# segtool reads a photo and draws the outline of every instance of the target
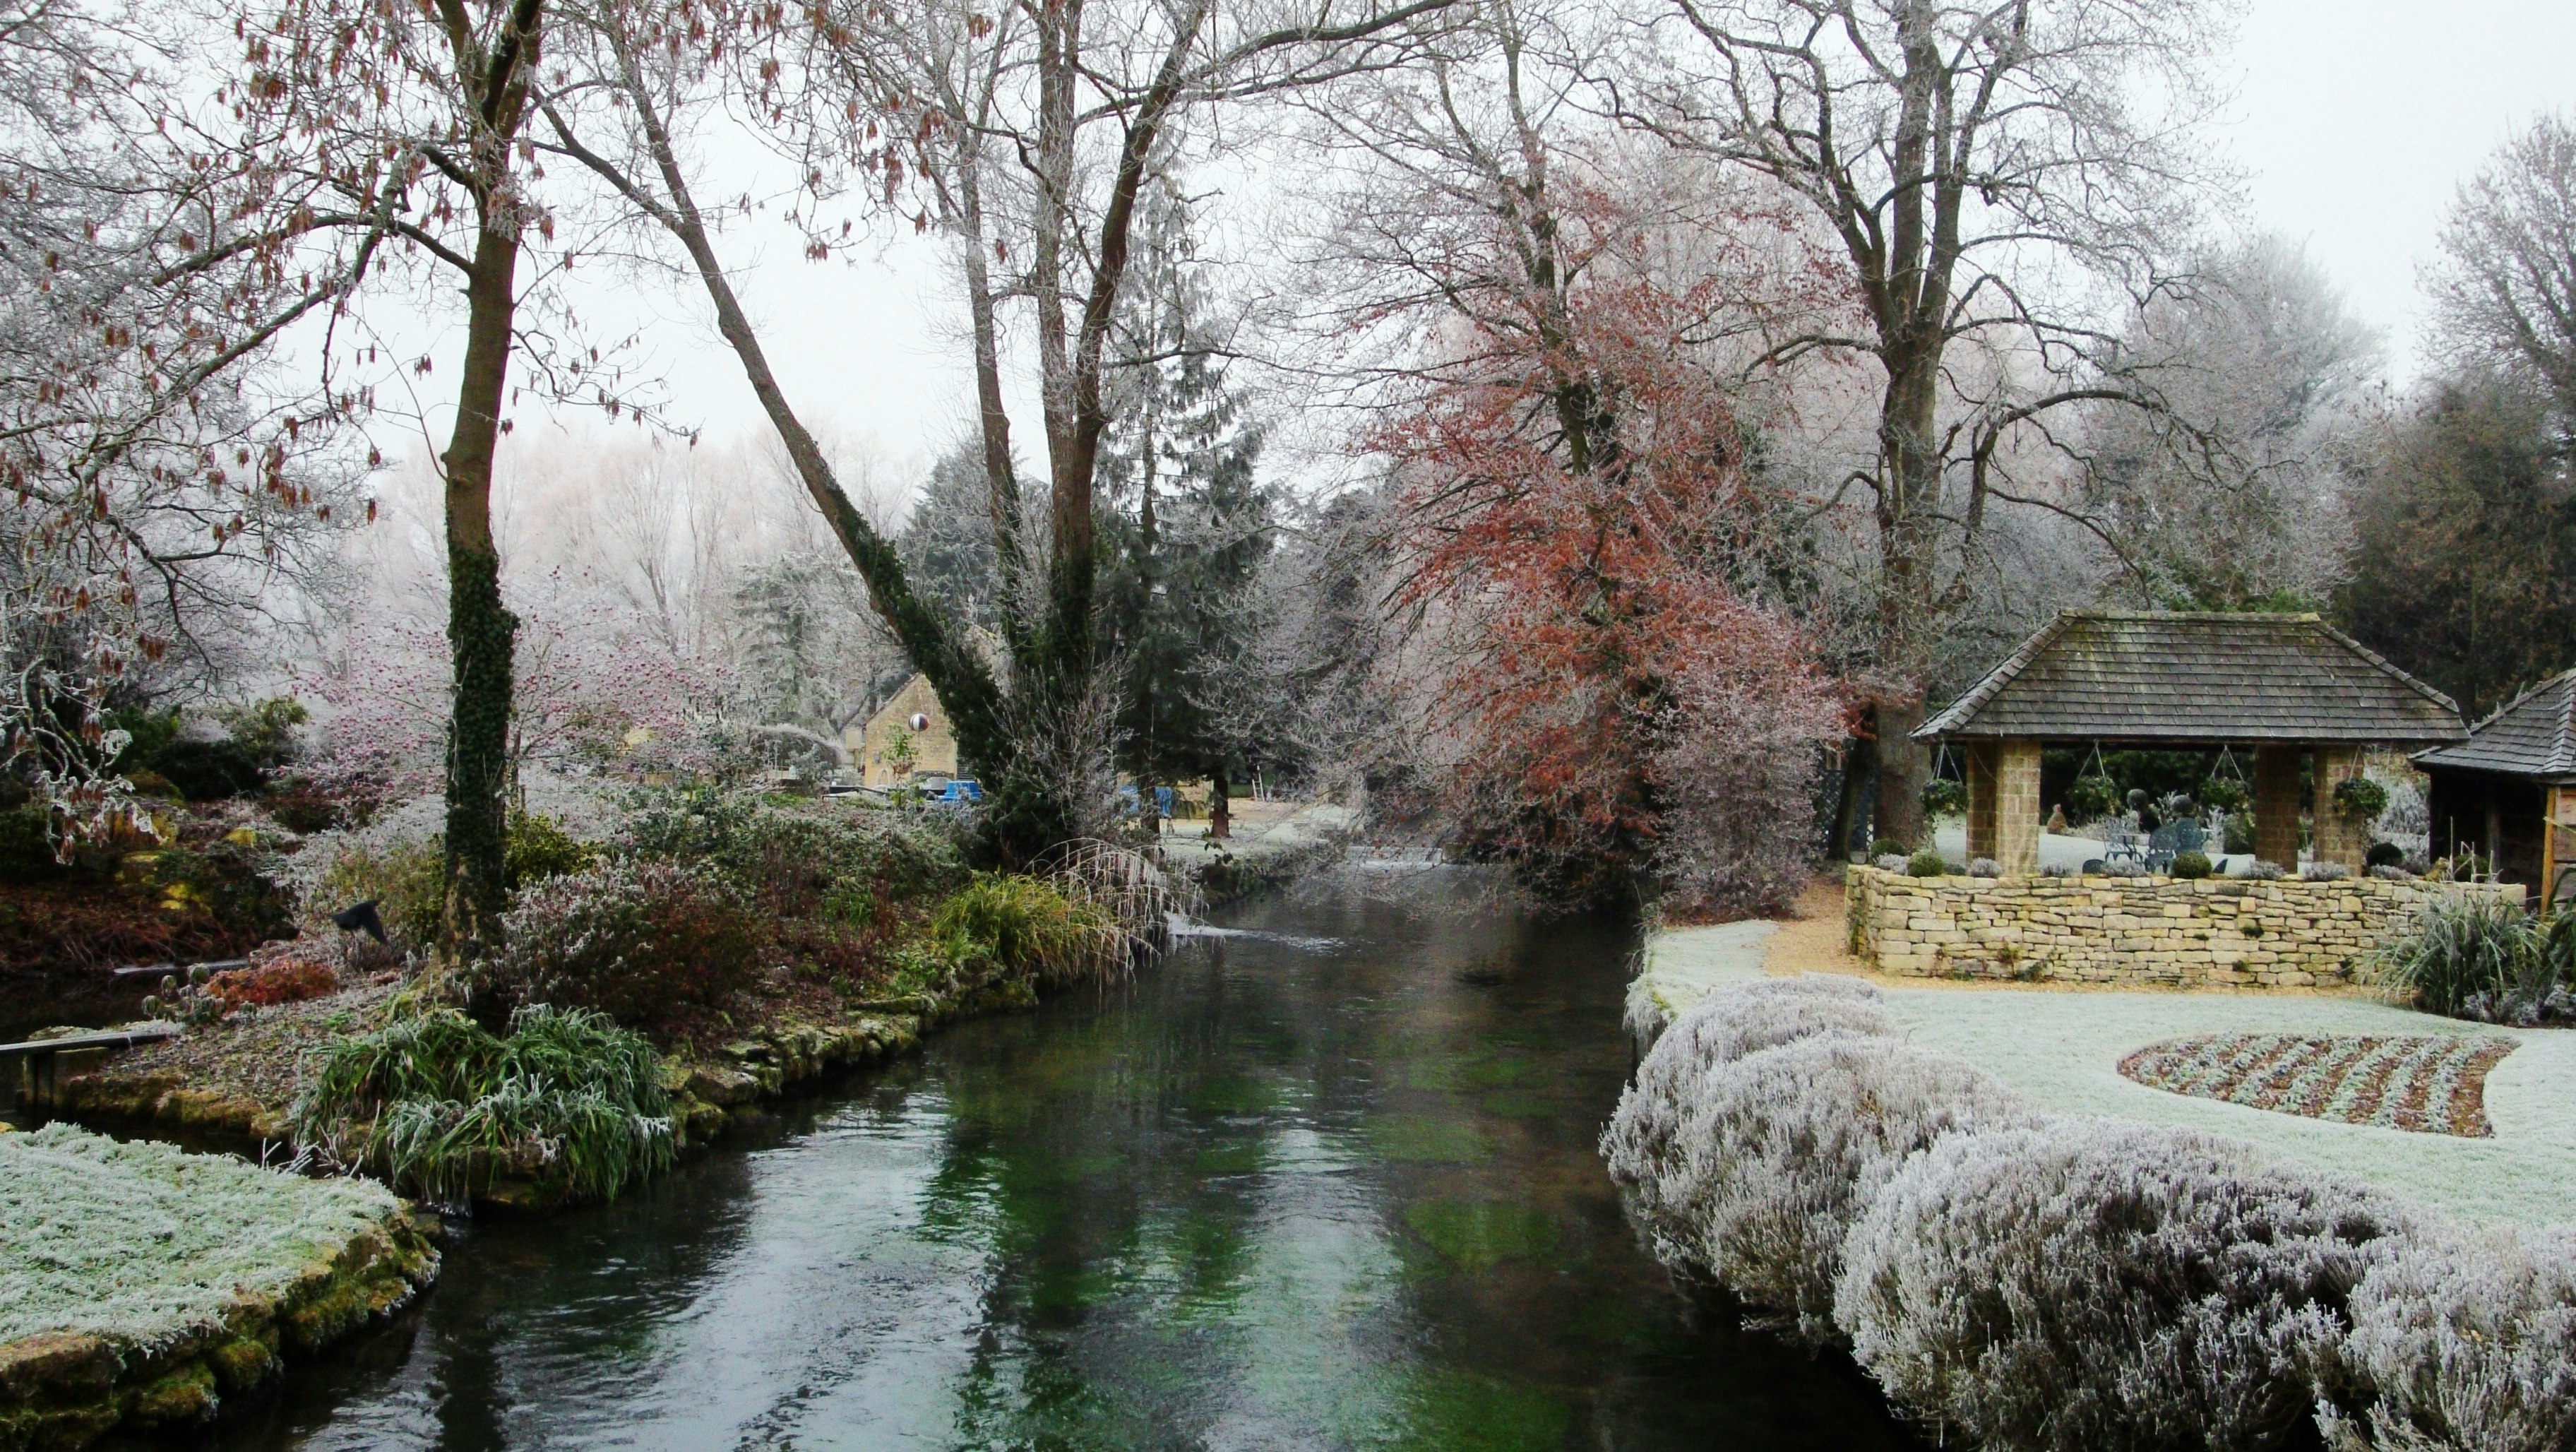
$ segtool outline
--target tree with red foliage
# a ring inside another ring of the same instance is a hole
[[[1778,513],[1746,461],[1747,437],[1708,341],[1748,308],[1740,272],[1720,268],[1676,284],[1658,253],[1658,226],[1595,186],[1543,182],[1517,188],[1523,209],[1496,251],[1527,263],[1517,278],[1492,280],[1454,341],[1459,362],[1433,370],[1370,442],[1395,461],[1414,555],[1396,600],[1444,624],[1437,707],[1458,744],[1452,784],[1464,838],[1475,851],[1511,862],[1527,885],[1568,908],[1651,894],[1682,915],[1721,917],[1775,906],[1794,892],[1810,837],[1808,785],[1821,751],[1843,730],[1842,710],[1797,627],[1749,593]]]

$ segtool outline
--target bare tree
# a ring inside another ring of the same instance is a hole
[[[1149,174],[1168,163],[1177,125],[1191,113],[1383,62],[1415,20],[1452,2],[1429,0],[1343,19],[1327,0],[1218,6],[1214,0],[1070,0],[985,11],[952,0],[897,12],[873,5],[822,6],[783,31],[759,7],[713,18],[763,42],[734,47],[734,70],[715,63],[714,48],[676,42],[667,17],[604,4],[584,12],[596,72],[614,92],[607,105],[576,112],[573,93],[548,113],[551,147],[601,176],[640,214],[679,242],[797,471],[893,633],[940,694],[967,757],[997,779],[986,822],[1003,857],[1029,857],[1068,837],[1089,810],[1043,763],[1067,759],[1068,743],[1047,743],[1019,770],[1020,735],[1095,721],[1095,482],[1111,403],[1103,385],[1107,345],[1124,291],[1138,201]],[[1049,466],[1050,526],[1043,595],[1006,630],[1008,678],[1000,678],[961,626],[915,592],[895,549],[855,506],[779,384],[719,257],[683,145],[714,104],[745,92],[809,167],[814,186],[857,173],[898,202],[910,180],[925,193],[919,226],[939,225],[958,240],[974,329],[980,433],[1005,584],[1032,574],[1001,391],[996,307],[1014,298],[1031,308]],[[1018,206],[1003,213],[995,193],[1008,187]],[[984,262],[1019,269],[1005,284]]]
[[[202,91],[203,30],[183,14],[135,13],[74,0],[0,4],[0,476],[0,725],[7,764],[48,799],[63,827],[99,826],[123,814],[123,784],[112,770],[123,741],[102,715],[111,697],[209,678],[245,630],[291,610],[330,554],[321,537],[357,515],[354,461],[338,452],[346,401],[288,381],[275,365],[280,335],[344,298],[364,255],[317,259],[297,238],[318,221],[309,193],[244,160],[269,136]]]
[[[2457,358],[2533,375],[2556,397],[2562,434],[2576,441],[2576,122],[2548,114],[2501,148],[2486,168],[2461,186],[2441,239],[2442,258],[2425,277],[2447,345]]]
[[[2090,407],[2081,452],[2084,477],[2077,498],[2118,544],[2095,551],[2118,574],[2112,588],[2139,602],[2172,609],[2235,609],[2268,603],[2312,608],[2335,591],[2351,531],[2343,509],[2342,477],[2358,461],[2362,435],[2385,400],[2375,386],[2380,343],[2304,250],[2275,237],[2261,237],[2218,251],[2195,268],[2191,284],[2156,297],[2135,314],[2120,338],[2119,375],[2154,390],[2157,409],[2107,402]]]
[[[417,6],[379,6],[363,0],[289,0],[275,11],[245,4],[238,15],[250,74],[238,101],[280,138],[268,168],[343,201],[334,220],[364,227],[364,244],[445,272],[464,284],[465,338],[447,443],[438,456],[444,485],[447,609],[454,687],[446,763],[446,893],[439,947],[450,958],[470,958],[496,942],[507,893],[504,856],[516,619],[503,602],[491,502],[495,452],[505,427],[513,355],[534,364],[539,385],[559,394],[591,386],[610,407],[620,406],[578,346],[530,350],[522,333],[521,259],[531,235],[550,240],[557,222],[530,190],[537,177],[522,132],[539,99],[539,67],[553,15],[548,0],[437,0]]]
[[[1845,310],[1779,337],[1764,361],[1785,367],[1808,357],[1860,359],[1880,376],[1874,456],[1829,485],[1833,502],[1861,491],[1875,543],[1872,613],[1876,678],[1868,707],[1881,831],[1901,839],[1918,835],[1927,758],[1907,735],[1923,718],[1943,620],[1974,592],[1973,554],[1989,508],[2000,502],[2063,507],[2009,476],[2015,449],[2070,405],[2143,395],[2132,384],[2100,375],[2109,319],[2085,285],[2111,282],[2143,298],[2209,177],[2192,132],[2213,101],[2201,67],[2220,47],[2213,6],[2136,0],[1676,0],[1670,21],[1651,32],[1666,58],[1642,84],[1604,79],[1619,113],[1680,144],[1753,170],[1797,200],[1841,252]],[[1847,790],[1838,833],[1847,833],[1854,794]]]

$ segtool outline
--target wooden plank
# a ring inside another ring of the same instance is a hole
[[[40,1039],[0,1045],[0,1055],[32,1055],[97,1048],[121,1048],[162,1041],[178,1037],[182,1031],[176,1024],[156,1024],[135,1029],[100,1031],[51,1039]]]

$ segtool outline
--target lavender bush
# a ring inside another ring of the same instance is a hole
[[[2320,1414],[2329,1444],[2342,1452],[2473,1452],[2544,1452],[2576,1446],[2576,1229],[2531,1233],[2446,1226],[2425,1229],[2372,1267],[2351,1298],[2352,1329],[2342,1352],[2358,1388]]]
[[[1808,975],[1796,978],[1768,979],[1712,993],[1681,1015],[1644,1056],[1600,1143],[1613,1177],[1629,1190],[1632,1208],[1665,1260],[1687,1258],[1694,1230],[1676,1211],[1675,1146],[1702,1082],[1711,1071],[1752,1053],[1822,1035],[1856,1038],[1894,1037],[1898,1030],[1879,1003],[1877,989],[1859,979],[1833,975]]]
[[[2367,1194],[2257,1164],[2250,1148],[2198,1135],[2056,1118],[2033,1125],[1944,1137],[1910,1162],[1878,1197],[1846,1241],[1834,1312],[1860,1361],[1902,1406],[1989,1447],[2039,1449],[2266,1448],[2294,1428],[2320,1396],[2334,1394],[2354,1287],[2400,1229],[2397,1211]]]
[[[1687,1227],[1689,1258],[1783,1330],[1812,1345],[1840,1339],[1831,1314],[1844,1241],[1852,1225],[1908,1156],[1958,1129],[2023,1119],[2028,1113],[2009,1091],[1963,1059],[1915,1048],[1897,1040],[1830,1033],[1755,1052],[1705,1072],[1690,1096],[1662,1191],[1674,1220]]]

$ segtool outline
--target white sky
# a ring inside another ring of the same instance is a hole
[[[2576,110],[2576,4],[2569,0],[2254,0],[2240,34],[2236,119],[2223,136],[2244,166],[2252,225],[2306,241],[2312,255],[2345,287],[2356,313],[2386,331],[2393,374],[2401,383],[2416,371],[2422,307],[2416,284],[2417,263],[2433,255],[2443,213],[2457,186],[2516,128],[2544,110]]]
[[[2243,167],[2247,207],[2233,222],[2302,239],[2363,317],[2386,334],[2392,379],[2402,385],[2420,368],[2418,263],[2432,255],[2443,212],[2456,187],[2512,130],[2545,109],[2576,109],[2576,0],[2251,0],[2233,63],[2235,98],[2215,140]],[[789,395],[817,431],[869,451],[897,478],[913,479],[958,435],[971,401],[971,381],[962,363],[961,315],[934,250],[911,237],[890,238],[879,259],[809,263],[783,231],[765,245],[740,231],[721,244]],[[767,432],[735,361],[704,322],[700,293],[632,277],[621,282],[649,340],[643,366],[668,380],[681,420],[700,423],[716,441],[754,440]],[[1016,422],[1023,457],[1040,464],[1034,417]]]

